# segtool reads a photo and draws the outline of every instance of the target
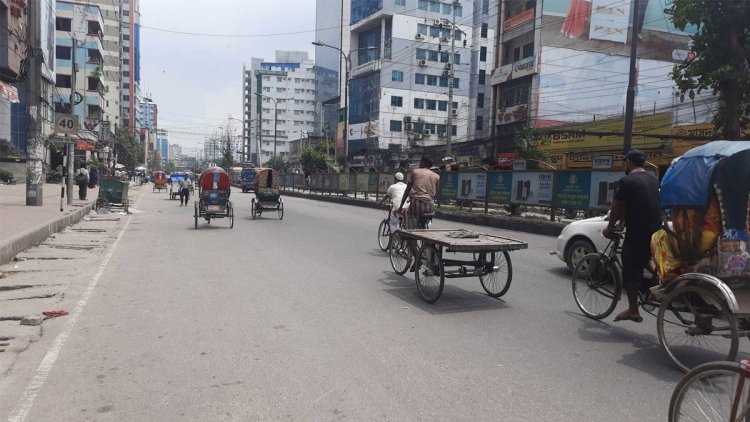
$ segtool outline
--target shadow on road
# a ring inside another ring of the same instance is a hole
[[[579,321],[580,325],[578,332],[580,339],[587,342],[604,343],[629,343],[638,350],[631,353],[623,355],[617,362],[646,373],[661,381],[674,382],[679,381],[683,374],[676,368],[660,345],[656,336],[649,334],[641,334],[621,326],[610,325],[608,322],[595,320],[574,312],[566,311],[565,314]],[[654,321],[650,318],[645,318],[644,324],[651,323],[655,327]]]
[[[552,274],[561,277],[565,278],[569,280],[572,279],[572,273],[563,263],[563,266],[559,267],[549,268],[547,271]]]

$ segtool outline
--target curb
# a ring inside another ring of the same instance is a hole
[[[523,232],[554,237],[558,236],[566,225],[565,223],[552,222],[519,217],[503,216],[494,216],[482,213],[480,214],[465,212],[442,211],[439,209],[436,210],[436,218],[443,220]],[[288,196],[362,207],[377,209],[380,208],[374,201],[345,197],[310,194],[285,190],[281,193]]]
[[[0,243],[0,266],[11,261],[15,255],[47,239],[51,234],[59,232],[70,225],[78,223],[86,215],[92,210],[93,204],[89,203],[74,211],[52,220],[41,224]]]

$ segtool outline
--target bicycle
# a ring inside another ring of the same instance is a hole
[[[390,220],[393,208],[393,205],[389,205],[386,216],[380,223],[378,229],[378,243],[380,250],[385,251],[389,249],[391,239],[391,235]]]
[[[405,274],[412,266],[417,251],[420,245],[416,245],[401,236],[396,232],[391,235],[391,242],[389,248],[389,257],[393,270],[399,275]],[[431,227],[432,219],[435,213],[426,213],[416,222],[417,228],[428,229]],[[401,218],[399,229],[404,229],[408,227],[408,218]]]
[[[668,421],[672,422],[687,421],[721,421],[736,422],[741,421],[750,422],[750,361],[743,360],[739,362],[711,362],[698,366],[692,370],[678,383],[673,392],[669,406]]]
[[[656,298],[650,289],[639,293],[638,299],[639,307],[656,318],[659,343],[670,358],[685,373],[702,362],[720,360],[735,360],[739,345],[739,331],[736,318],[723,299],[707,286],[699,284],[690,284],[671,289],[664,297]],[[599,320],[608,316],[613,312],[622,294],[621,264],[619,256],[623,232],[617,232],[604,251],[587,254],[578,262],[573,272],[572,289],[577,306],[587,317]],[[656,278],[655,272],[651,275]]]

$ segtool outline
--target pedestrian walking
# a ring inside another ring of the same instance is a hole
[[[183,204],[187,207],[189,201],[190,189],[191,182],[186,175],[180,183],[180,189],[179,196],[180,194],[181,207]]]
[[[89,173],[84,164],[79,169],[76,173],[75,180],[78,185],[79,189],[79,200],[85,200],[87,195],[87,186],[89,182]]]
[[[89,177],[88,188],[91,189],[95,188],[98,184],[98,179],[99,173],[98,175],[98,170],[96,167],[92,167],[92,168],[89,173]]]

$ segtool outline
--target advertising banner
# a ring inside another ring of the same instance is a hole
[[[343,174],[339,174],[338,177],[339,178],[338,185],[339,192],[348,192],[350,191],[350,187],[349,183],[350,179],[348,172]]]
[[[338,185],[339,179],[338,174],[333,173],[335,174],[327,174],[326,177],[327,183],[326,190],[330,192],[338,192]]]
[[[552,196],[553,172],[514,172],[511,195],[511,203],[516,204],[539,205],[552,205]]]
[[[458,173],[458,188],[457,199],[476,200],[484,201],[486,193],[486,180],[487,176],[486,173]]]
[[[591,183],[591,173],[587,171],[563,171],[556,174],[555,199],[555,204],[557,207],[577,209],[583,209],[588,208],[590,203]]]
[[[611,208],[619,179],[623,177],[624,173],[622,171],[616,172],[607,172],[595,171],[591,173],[590,180],[590,202],[589,207],[593,209],[607,209]]]
[[[488,192],[489,202],[497,204],[509,204],[510,202],[512,187],[513,173],[507,172],[491,172],[488,176]]]
[[[294,186],[297,188],[303,188],[304,186],[305,178],[304,174],[296,174],[294,178]]]
[[[365,192],[367,191],[368,183],[368,174],[364,173],[357,173],[356,176],[356,190],[360,192]]]
[[[458,173],[452,172],[445,172],[440,175],[439,184],[439,196],[441,200],[453,199],[457,199],[458,181]]]

